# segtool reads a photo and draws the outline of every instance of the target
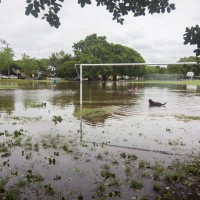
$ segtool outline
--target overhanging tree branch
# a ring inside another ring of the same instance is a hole
[[[104,6],[109,12],[113,14],[113,20],[117,20],[118,23],[123,24],[124,19],[123,16],[127,15],[130,13],[132,13],[134,17],[142,16],[147,14],[147,13],[151,14],[158,13],[171,12],[171,10],[175,10],[175,4],[171,3],[170,5],[169,0],[95,0],[97,6]],[[58,16],[58,12],[59,12],[61,7],[63,6],[60,4],[64,2],[64,0],[26,0],[27,4],[25,15],[32,15],[37,18],[41,10],[46,11],[42,18],[42,19],[46,19],[46,20],[50,25],[56,27],[57,29],[60,25],[60,21]],[[78,0],[78,4],[80,4],[82,8],[83,7],[87,4],[92,4],[91,0]]]
[[[195,56],[199,56],[200,54],[200,28],[197,24],[194,28],[193,26],[190,28],[187,27],[186,29],[186,33],[182,36],[184,36],[184,44],[197,45],[197,50],[196,48],[193,52],[197,55]]]

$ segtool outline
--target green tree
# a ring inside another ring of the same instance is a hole
[[[79,76],[79,74],[77,72],[75,67],[76,61],[72,60],[68,61],[67,61],[57,68],[57,75],[60,77],[70,79],[70,78],[73,79]]]
[[[99,37],[95,34],[94,34],[87,36],[85,39],[73,44],[73,46],[75,58],[79,63],[111,63],[112,61],[112,55],[111,53],[112,51],[111,47],[107,41],[105,36],[99,36]],[[83,72],[83,76],[87,77],[90,79],[95,79],[101,74],[99,70],[103,68],[91,67],[85,67]],[[105,67],[102,72],[103,76],[108,76],[108,72],[112,69],[109,67]]]
[[[73,45],[75,58],[79,63],[126,63],[141,62],[145,62],[144,60],[139,53],[132,49],[128,47],[117,44],[110,43],[106,41],[106,37],[104,36],[99,36],[99,37],[95,34],[94,34],[87,36],[85,39],[78,42]],[[97,78],[100,74],[105,81],[108,76],[112,75],[114,79],[115,79],[117,75],[123,76],[125,75],[134,76],[138,76],[142,74],[144,67],[141,67],[136,70],[137,67],[126,67],[122,65],[123,66],[118,66],[90,67],[86,67],[84,68],[83,75],[92,79]]]
[[[145,74],[158,74],[159,73],[159,69],[154,66],[145,66]]]
[[[198,62],[199,60],[199,58],[195,56],[191,56],[187,57],[184,57],[179,59],[179,62]]]
[[[168,69],[166,67],[162,67],[158,66],[159,74],[168,74]]]
[[[200,76],[200,64],[196,64],[198,65],[184,65],[185,70],[186,72],[190,71],[194,72],[195,77],[196,76]],[[180,58],[179,62],[195,62],[199,63],[199,57],[192,56],[188,57]]]
[[[72,57],[71,54],[65,54],[65,52],[63,51],[59,51],[61,52],[52,53],[50,57],[49,58],[49,65],[55,67],[56,71],[57,74],[57,68],[59,67],[67,61],[71,60]]]
[[[145,61],[138,52],[131,48],[117,44],[111,44],[112,46],[112,62],[115,63],[144,63]],[[116,74],[117,75],[124,76],[128,75],[129,76],[142,76],[144,72],[144,66],[115,66],[113,69],[113,74],[112,74],[115,81]]]
[[[38,65],[38,64],[35,58],[31,58],[31,57],[25,54],[22,54],[22,58],[19,63],[19,64],[21,68],[25,74],[27,78],[34,77],[31,75],[35,75],[37,73]]]
[[[168,64],[167,69],[170,75],[171,74],[181,74],[186,75],[187,71],[184,67],[183,65],[169,65]]]
[[[37,66],[36,70],[37,74],[35,75],[40,76],[47,77],[48,75],[48,68],[49,60],[47,59],[36,59]]]
[[[14,54],[13,50],[11,49],[13,48],[9,48],[9,45],[5,40],[1,39],[0,42],[0,71],[7,71],[7,74],[10,75],[10,66],[13,60]]]

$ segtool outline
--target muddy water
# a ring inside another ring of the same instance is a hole
[[[23,196],[32,198],[41,197],[56,199],[63,197],[71,199],[81,195],[86,199],[96,199],[100,197],[109,198],[107,196],[118,195],[112,191],[120,191],[120,199],[129,199],[135,196],[154,194],[152,190],[150,180],[143,180],[143,190],[132,190],[126,181],[127,177],[125,173],[127,155],[134,155],[138,158],[129,163],[131,169],[132,177],[140,179],[138,164],[142,159],[152,164],[156,162],[161,163],[166,166],[171,162],[178,159],[183,160],[199,154],[200,146],[199,126],[200,108],[199,100],[200,96],[200,88],[192,86],[162,85],[151,85],[139,84],[137,91],[130,93],[129,89],[138,85],[126,82],[90,83],[83,83],[83,108],[106,108],[112,110],[111,115],[98,121],[89,121],[83,118],[75,117],[74,112],[80,109],[79,98],[79,82],[59,82],[55,85],[48,83],[31,82],[26,84],[18,83],[18,89],[0,89],[0,132],[5,133],[0,136],[1,145],[4,142],[10,154],[4,157],[5,151],[1,150],[2,159],[0,177],[8,176],[17,170],[17,176],[13,176],[7,187],[12,187],[30,172],[41,175],[44,179],[36,186],[29,180],[31,186],[26,185]],[[109,170],[116,176],[118,184],[111,186],[102,174],[105,164],[109,166]],[[149,107],[148,99],[161,102],[167,102],[166,107]],[[21,143],[18,144],[17,136],[13,134],[17,130],[21,130],[22,134]],[[98,190],[99,184],[103,182],[109,188]],[[52,121],[55,116],[63,118],[61,122]],[[57,193],[52,196],[49,191],[52,187]]]

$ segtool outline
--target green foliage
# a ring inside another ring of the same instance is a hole
[[[56,73],[59,77],[66,78],[74,78],[78,77],[78,74],[75,67],[76,61],[70,60],[71,61],[67,61],[61,65],[57,68]],[[78,68],[77,70],[79,70]]]
[[[153,66],[145,66],[145,74],[158,74],[159,72],[157,68]]]
[[[195,52],[196,56],[200,56],[200,28],[197,24],[194,28],[193,26],[190,28],[187,27],[184,36],[183,34],[184,38],[184,44],[197,45],[197,49],[194,50],[194,54]]]
[[[44,188],[46,192],[47,193],[51,195],[53,195],[55,192],[54,188],[50,185],[52,184],[46,184],[44,187]]]
[[[181,74],[186,75],[187,73],[187,69],[185,68],[181,65],[168,65],[167,68],[169,73],[172,74]]]
[[[168,73],[168,69],[164,67],[156,66],[145,66],[145,74],[167,74]]]
[[[74,114],[76,117],[80,117],[81,114],[82,118],[88,121],[95,122],[95,123],[102,122],[107,118],[112,115],[112,110],[108,108],[84,108],[80,111],[77,110]]]
[[[63,51],[59,51],[61,52],[52,53],[50,57],[49,58],[49,64],[54,67],[56,68],[66,62],[71,60],[72,57],[71,54],[65,54],[65,52]]]
[[[179,62],[198,62],[199,61],[198,57],[194,56],[190,56],[188,57],[184,57],[179,59]]]
[[[81,63],[127,63],[140,62],[144,63],[145,62],[139,53],[129,47],[123,46],[119,44],[115,44],[107,42],[105,36],[97,36],[95,33],[86,37],[85,39],[78,42],[73,45],[75,57],[76,60]],[[100,75],[105,81],[111,74],[114,78],[118,75],[122,76],[126,75],[135,76],[141,76],[144,72],[144,66],[126,67],[128,66],[116,66],[114,67],[110,66],[98,67],[93,67],[85,67],[83,72],[83,76],[93,79],[98,77]]]
[[[63,120],[64,119],[60,116],[53,116],[52,120],[54,123],[55,124],[59,123],[57,122],[61,123]]]
[[[40,1],[32,0],[28,0],[26,1],[28,5],[27,5],[25,13],[27,15],[33,15],[36,19],[41,10],[45,10],[47,7],[48,11],[48,12],[43,15],[42,19],[46,19],[46,20],[50,25],[56,27],[57,29],[60,25],[59,16],[58,18],[57,14],[62,6],[58,1],[61,2],[65,1],[63,0],[55,0],[51,1],[47,0],[38,0]]]
[[[35,58],[29,58],[31,57],[25,54],[22,54],[22,59],[20,60],[20,64],[19,62],[21,68],[28,78],[30,78],[32,74],[35,74],[38,67],[38,64]]]
[[[117,20],[118,23],[123,24],[124,19],[123,16],[127,15],[132,12],[134,17],[143,16],[148,12],[150,14],[159,13],[163,13],[167,11],[169,13],[173,10],[175,10],[175,5],[169,3],[169,0],[162,0],[156,1],[146,0],[148,1],[140,0],[133,0],[135,1],[129,0],[124,1],[116,0],[96,0],[97,7],[98,6],[105,6],[108,11],[113,14],[113,20]],[[38,0],[40,1],[32,0],[28,0],[26,1],[27,5],[25,14],[28,15],[33,15],[36,19],[41,10],[45,12],[42,18],[42,19],[46,19],[46,20],[50,25],[55,27],[56,28],[57,28],[61,25],[59,20],[58,13],[59,12],[61,7],[62,7],[61,2],[64,2],[64,0],[55,0],[51,1],[47,0]],[[91,0],[78,0],[78,4],[80,4],[82,8],[87,4],[91,4]]]
[[[153,190],[157,192],[160,192],[162,188],[162,185],[158,183],[154,183],[153,186]]]
[[[7,183],[7,178],[4,178],[0,180],[0,193],[6,192],[5,191],[5,186]]]
[[[7,47],[10,45],[5,41],[6,40],[0,39],[0,72],[4,70],[8,71],[9,74],[9,66],[12,62],[13,61],[14,53],[12,49],[12,48]]]
[[[181,67],[184,67],[186,71],[193,71],[195,75],[195,76],[199,76],[200,74],[200,64],[196,65],[185,65]],[[179,62],[194,62],[199,63],[200,61],[200,57],[195,56],[192,56],[188,57],[180,58]]]
[[[141,181],[134,179],[133,178],[130,182],[130,188],[135,189],[139,189],[143,187],[143,185]]]

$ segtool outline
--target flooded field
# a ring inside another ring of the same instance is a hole
[[[178,161],[184,162],[199,155],[200,147],[199,125],[200,117],[200,88],[195,86],[135,84],[127,82],[83,83],[83,104],[80,108],[79,82],[58,82],[55,86],[51,82],[17,82],[9,85],[14,89],[0,89],[0,154],[1,158],[0,167],[0,199],[4,194],[1,189],[8,191],[17,199],[128,199],[152,199],[156,198],[157,193],[153,186],[157,184],[163,185],[161,180],[164,175],[164,168],[169,166]],[[149,107],[148,99],[161,102],[167,102],[165,106],[159,107]],[[138,91],[130,92],[130,88],[138,86]],[[1,87],[6,83],[0,82]]]

